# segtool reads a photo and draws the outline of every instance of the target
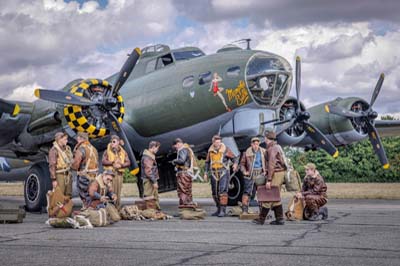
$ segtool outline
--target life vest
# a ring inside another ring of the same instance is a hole
[[[80,167],[80,171],[82,172],[93,173],[97,173],[98,169],[98,155],[97,150],[88,142],[90,141],[86,141],[82,143],[77,147],[84,149],[85,157],[85,161]]]
[[[108,144],[106,152],[107,152],[108,160],[111,162],[113,162],[119,159],[122,165],[125,161],[125,158],[126,154],[123,148],[119,145],[118,147],[119,149],[117,153],[114,152],[111,146],[111,144]],[[114,168],[111,164],[111,166],[104,166],[103,168],[106,170],[114,170]],[[122,173],[126,171],[124,170],[127,168],[121,168],[117,170]]]
[[[58,152],[56,169],[56,173],[63,173],[70,170],[72,160],[73,156],[70,147],[67,145],[65,149],[66,150],[61,149],[61,148],[56,141],[52,143],[54,144],[53,145],[57,151]]]
[[[221,142],[221,146],[218,151],[213,148],[215,147],[212,146],[210,147],[209,152],[210,163],[211,169],[218,170],[223,168],[227,168],[227,166],[225,166],[223,162],[224,156],[226,150],[226,146],[222,143]]]

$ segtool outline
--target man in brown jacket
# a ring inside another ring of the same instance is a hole
[[[84,132],[78,132],[77,137],[77,143],[74,149],[74,159],[71,168],[77,171],[78,182],[79,194],[81,199],[83,203],[83,208],[87,208],[86,200],[88,196],[88,188],[90,181],[95,179],[97,175],[98,171],[98,153],[95,147],[91,145],[88,138],[88,134]]]
[[[105,208],[105,204],[110,200],[117,201],[117,195],[113,192],[112,185],[113,178],[115,177],[115,173],[111,170],[105,170],[102,174],[98,175],[95,179],[91,181],[88,188],[88,192],[87,205],[92,208],[97,209],[101,208]]]
[[[57,132],[55,135],[55,140],[52,147],[49,152],[49,169],[50,175],[52,182],[53,188],[59,186],[62,193],[66,196],[72,198],[72,186],[71,165],[73,156],[70,148],[67,144],[68,140],[68,134],[61,132]]]
[[[229,160],[233,160],[233,165],[232,167],[233,171],[237,171],[238,166],[239,156],[235,156],[233,152],[227,147],[222,143],[222,139],[219,135],[215,135],[212,139],[212,144],[209,148],[205,163],[205,169],[204,180],[207,181],[210,174],[211,178],[211,182],[212,196],[216,204],[217,210],[212,216],[224,217],[226,214],[226,207],[228,203],[228,190],[230,174],[230,167]]]
[[[123,175],[125,171],[130,165],[130,161],[127,152],[122,148],[120,138],[116,135],[112,135],[110,142],[107,147],[107,150],[103,153],[102,164],[104,170],[110,170],[114,171],[115,175],[112,181],[113,191],[117,196],[117,200],[113,203],[118,210],[121,206],[121,194],[123,183]]]
[[[177,158],[172,161],[173,165],[175,165],[176,174],[177,182],[177,192],[179,200],[179,208],[185,208],[187,207],[192,208],[196,206],[192,198],[192,184],[193,164],[194,158],[193,152],[189,146],[184,144],[183,140],[179,138],[176,138],[173,145],[177,152]]]
[[[266,189],[271,189],[271,186],[277,186],[280,192],[282,185],[284,181],[284,177],[286,172],[286,167],[282,148],[277,144],[276,140],[276,136],[275,132],[267,131],[265,135],[265,140],[267,147],[266,156],[267,168],[267,172]],[[275,216],[275,220],[269,224],[276,225],[284,225],[284,221],[283,210],[281,201],[278,202],[261,202],[261,206],[260,211],[259,218],[254,220],[255,223],[263,225],[270,209],[274,211]]]
[[[248,213],[249,204],[249,200],[253,192],[255,178],[260,175],[266,175],[266,171],[265,154],[266,150],[259,146],[260,142],[260,138],[255,137],[251,139],[251,146],[243,153],[240,164],[241,168],[241,172],[243,173],[244,179],[244,191],[242,197],[242,213]]]
[[[158,190],[158,181],[159,177],[158,168],[155,155],[156,155],[160,147],[160,143],[156,141],[150,141],[148,148],[144,150],[143,155],[141,161],[141,177],[144,183],[144,199],[146,203],[146,208],[150,208],[155,209],[153,208],[160,210]]]
[[[304,179],[301,192],[298,192],[295,196],[299,199],[303,199],[305,203],[304,214],[305,219],[314,221],[319,219],[320,214],[323,220],[328,219],[328,210],[326,206],[324,206],[327,202],[327,187],[325,183],[323,178],[316,169],[316,165],[312,163],[308,163],[305,167],[306,175]]]

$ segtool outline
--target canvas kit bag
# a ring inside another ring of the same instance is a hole
[[[301,190],[301,181],[299,173],[295,170],[294,169],[290,169],[290,170],[286,172],[284,179],[284,180],[286,191],[291,192],[296,192]]]
[[[106,226],[110,224],[110,218],[108,213],[106,209],[105,208],[101,208],[97,210],[91,209],[87,209],[79,213],[79,215],[81,215],[89,219],[89,220],[93,226],[97,227],[101,227]]]
[[[0,223],[22,223],[26,215],[26,213],[23,207],[24,206],[19,206],[18,204],[12,203],[0,203]]]
[[[58,218],[63,218],[70,217],[72,212],[73,207],[73,203],[71,199],[63,194],[60,189],[57,185],[57,187],[47,193],[47,211],[49,215],[49,217]]]
[[[303,215],[304,207],[303,200],[298,200],[295,196],[294,198],[293,196],[288,205],[288,209],[286,213],[285,214],[287,218],[287,220],[295,221],[296,220],[303,220]]]

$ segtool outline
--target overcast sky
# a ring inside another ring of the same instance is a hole
[[[193,0],[160,1],[152,0],[101,0],[97,1],[51,0],[0,0],[0,98],[33,101],[33,88],[59,89],[72,80],[78,78],[104,78],[119,70],[126,58],[126,54],[134,47],[143,47],[151,44],[164,43],[173,48],[189,45],[197,46],[209,55],[224,45],[241,38],[252,38],[252,48],[269,51],[283,56],[294,66],[294,57],[299,54],[302,59],[302,97],[307,107],[341,96],[359,96],[369,100],[380,73],[384,72],[386,76],[381,93],[374,107],[380,113],[400,113],[400,1],[370,0],[337,0],[333,1],[299,0]]]

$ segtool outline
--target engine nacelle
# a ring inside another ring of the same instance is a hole
[[[303,140],[306,135],[303,129],[300,125],[294,125],[294,126],[281,133],[278,137],[278,142],[282,145],[286,145],[290,146],[295,145]],[[295,115],[295,111],[297,108],[297,99],[293,97],[288,97],[281,107],[276,111],[276,117],[280,120],[286,120],[291,118]],[[304,105],[300,100],[300,108],[303,112],[305,109]],[[279,131],[279,126],[277,126],[276,130]]]
[[[351,119],[327,112],[326,107],[327,104],[336,105],[355,112],[359,112],[367,110],[369,108],[369,104],[363,99],[355,97],[351,97],[347,98],[338,98],[332,101],[320,104],[307,110],[311,113],[310,122],[312,123],[326,135],[332,142],[336,146],[349,144],[364,139],[367,135],[365,123],[360,118],[355,118]]]

